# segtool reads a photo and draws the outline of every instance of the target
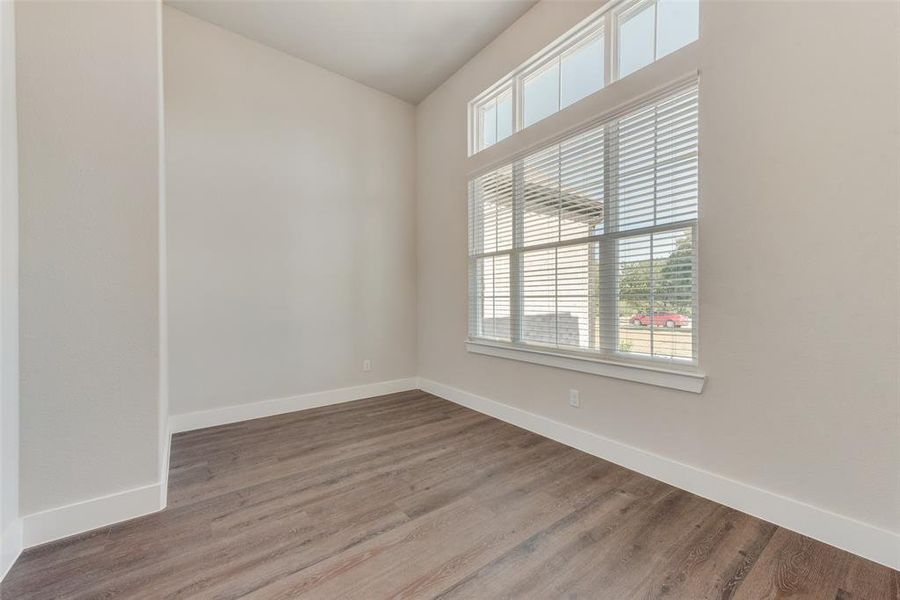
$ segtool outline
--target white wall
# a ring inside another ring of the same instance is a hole
[[[419,376],[511,405],[716,474],[825,509],[895,534],[900,533],[900,342],[897,304],[900,176],[900,7],[895,3],[703,2],[701,14],[701,88],[700,363],[710,378],[702,396],[467,353],[462,343],[466,336],[466,102],[591,12],[598,4],[541,2],[418,106],[417,117]],[[581,410],[566,406],[569,388],[581,389]]]
[[[21,548],[21,531],[18,525],[19,479],[19,408],[18,271],[18,183],[15,70],[15,44],[14,3],[4,1],[0,6],[0,579],[5,573]]]
[[[701,365],[710,377],[705,392],[697,395],[466,353],[466,105],[469,100],[593,10],[596,3],[544,2],[535,7],[417,108],[173,10],[164,8],[168,275],[171,413],[179,414],[317,391],[420,375],[886,530],[900,534],[900,388],[897,298],[900,294],[900,177],[900,6],[888,3],[703,3],[701,29]],[[157,4],[153,3],[27,3],[17,5],[21,247],[21,513],[27,514],[155,482],[159,455],[159,108]],[[10,232],[15,173],[9,124],[8,8],[4,2],[3,23],[2,337],[0,526],[15,512],[13,468],[15,396],[13,324],[15,231]],[[567,389],[581,389],[582,409],[567,408]],[[362,373],[366,357],[375,369]]]
[[[164,11],[170,391],[171,414],[181,414],[415,375],[414,108],[396,99],[165,6]],[[372,372],[361,370],[364,358],[372,360]]]
[[[158,8],[154,2],[23,2],[16,5],[21,222],[21,510],[24,515],[158,482],[158,193]]]

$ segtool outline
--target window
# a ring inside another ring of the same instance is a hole
[[[560,86],[559,79],[560,71],[558,58],[523,80],[523,96],[524,126],[526,127],[558,111],[559,107],[559,94]]]
[[[497,94],[480,102],[474,109],[477,116],[476,134],[480,147],[487,147],[509,136],[513,131],[513,115],[512,94],[509,89],[503,89]]]
[[[561,64],[560,85],[560,106],[564,108],[602,88],[605,81],[605,51],[604,38],[602,34],[598,34],[563,54],[560,59]]]
[[[695,81],[663,94],[470,181],[469,196],[470,340],[486,340],[521,348],[543,348],[597,358],[631,359],[687,365],[696,365],[698,174],[698,89]]]
[[[621,13],[618,24],[618,75],[623,77],[655,61],[655,3],[649,2],[642,2],[637,4],[631,10]]]
[[[628,5],[624,5],[617,15],[617,36],[618,78],[624,77],[697,39],[699,26],[699,5],[697,1],[681,0],[642,0]]]
[[[470,154],[474,154],[600,90],[607,85],[630,74],[697,39],[699,27],[699,0],[639,0],[628,2],[611,2],[502,79],[471,102],[469,108],[470,134]]]

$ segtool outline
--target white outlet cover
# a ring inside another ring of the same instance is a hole
[[[580,395],[579,391],[574,389],[569,389],[569,405],[573,407],[580,407]]]

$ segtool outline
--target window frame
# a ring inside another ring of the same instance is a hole
[[[681,369],[624,360],[598,359],[580,354],[555,349],[538,347],[526,349],[512,344],[479,339],[465,341],[466,350],[473,354],[483,355],[512,360],[628,381],[646,384],[698,394],[703,392],[707,375],[699,369]]]
[[[482,337],[470,329],[465,346],[470,352],[578,371],[697,393],[701,393],[706,379],[699,365],[699,195],[697,216],[668,223],[621,229],[616,226],[618,211],[614,204],[620,194],[617,185],[619,149],[614,147],[621,118],[692,88],[699,90],[698,76],[694,75],[643,96],[628,105],[575,128],[568,129],[538,147],[531,147],[470,178],[468,188],[472,195],[478,178],[508,167],[512,184],[513,226],[511,246],[507,248],[478,252],[475,238],[469,240],[469,286],[478,286],[476,264],[484,257],[508,256],[509,272],[509,341]],[[692,261],[692,358],[651,356],[619,350],[620,305],[618,244],[621,240],[690,229],[694,247]],[[599,128],[603,128],[604,146],[604,227],[602,232],[576,238],[529,245],[524,244],[521,226],[524,210],[519,206],[524,188],[524,164],[529,157],[581,134]],[[545,248],[558,248],[597,243],[602,256],[608,257],[600,263],[600,283],[599,305],[608,311],[605,316],[601,311],[597,332],[604,341],[603,348],[584,350],[525,341],[522,336],[523,314],[522,299],[523,255]],[[473,315],[480,315],[477,294],[470,294],[469,321],[471,327]],[[697,174],[699,185],[699,164]]]
[[[648,64],[625,76],[630,76],[662,58],[656,56],[658,51],[659,19],[658,0],[611,0],[602,7],[471,100],[467,106],[468,124],[468,155],[472,156],[496,144],[500,139],[489,145],[483,146],[477,111],[477,107],[496,99],[508,88],[512,90],[512,100],[513,126],[511,136],[595,94],[620,80],[619,63],[618,33],[620,20],[638,9],[640,5],[654,5],[653,60]],[[562,58],[597,36],[604,36],[604,60],[603,83],[598,90],[564,107],[561,96]],[[557,110],[527,126],[524,125],[524,81],[554,61],[559,65],[557,100]]]
[[[692,85],[700,92],[699,20],[697,38],[657,58],[659,7],[654,5],[654,60],[620,79],[618,71],[618,19],[642,4],[658,5],[659,0],[612,0],[480,94],[468,104],[468,131],[467,188],[479,177],[509,166],[508,185],[523,185],[525,158],[604,123],[615,123],[628,112]],[[609,258],[598,262],[612,271],[603,275],[605,281],[615,281],[616,286],[604,286],[588,295],[588,314],[594,314],[600,305],[599,319],[588,326],[587,347],[571,346],[556,328],[553,340],[542,346],[540,333],[534,338],[538,343],[511,343],[514,335],[521,340],[522,332],[512,331],[514,325],[522,326],[521,309],[523,301],[522,256],[538,248],[517,243],[516,236],[523,236],[523,218],[518,224],[501,202],[504,222],[501,230],[504,243],[513,247],[492,254],[510,257],[500,270],[501,284],[510,290],[500,289],[500,310],[494,318],[509,319],[509,330],[504,324],[489,330],[494,339],[473,337],[474,323],[479,317],[476,294],[469,294],[469,324],[465,345],[469,353],[497,357],[643,383],[701,394],[707,377],[701,369],[702,352],[700,340],[700,215],[699,196],[702,191],[698,144],[695,183],[698,202],[694,220],[662,221],[668,230],[683,230],[689,226],[693,237],[692,316],[691,359],[671,360],[677,349],[664,350],[668,357],[623,351],[618,342],[618,313],[633,309],[632,302],[620,306],[619,279],[622,268],[619,257],[611,256],[620,240],[651,233],[662,233],[664,227],[630,227],[613,235],[596,236],[609,247],[598,250]],[[596,35],[604,35],[603,86],[540,120],[523,128],[523,78],[555,60],[560,66],[560,89],[563,57]],[[512,92],[513,131],[504,141],[478,148],[472,107],[508,89]],[[616,213],[611,204],[619,194],[606,186],[616,186],[617,165],[608,163],[614,154],[603,152],[604,171],[614,176],[603,179],[605,235]],[[608,338],[600,338],[600,321],[616,329],[616,342],[611,345]],[[470,238],[468,264],[475,264],[478,240]],[[469,290],[475,290],[477,273],[473,268],[468,269]],[[495,192],[513,196],[509,206],[521,199],[501,185]],[[652,196],[660,201],[663,197],[658,190]],[[587,277],[592,277],[593,269],[589,264]],[[674,243],[665,236],[662,244]],[[613,139],[607,130],[605,139]],[[655,310],[666,310],[663,304]]]
[[[561,62],[562,55],[576,48],[588,39],[598,35],[604,35],[604,80],[601,89],[610,83],[609,46],[605,16],[617,3],[612,2],[594,13],[511,72],[470,101],[468,105],[469,137],[468,150],[469,157],[490,146],[480,146],[479,128],[475,107],[482,105],[494,98],[499,97],[506,88],[512,88],[513,114],[513,134],[524,130],[524,83],[526,78],[533,75],[553,61]],[[557,97],[559,103],[559,91]]]
[[[613,11],[613,15],[611,26],[613,30],[613,42],[611,50],[613,54],[613,71],[615,80],[621,79],[619,60],[620,56],[619,43],[619,30],[622,23],[627,22],[628,18],[637,14],[643,6],[653,5],[654,16],[653,35],[653,57],[649,65],[657,60],[658,14],[658,0],[625,0],[618,3]],[[626,77],[646,66],[641,67],[623,77]]]
[[[560,55],[554,55],[532,65],[518,76],[515,81],[515,85],[519,88],[519,117],[516,121],[517,132],[531,125],[525,125],[525,111],[526,101],[525,88],[529,81],[539,76],[546,70],[551,68],[555,65],[557,69],[556,91],[557,106],[556,110],[541,118],[536,120],[533,124],[538,122],[559,111],[560,99],[560,82],[561,78]]]
[[[482,115],[486,107],[493,102],[495,113],[495,126],[494,141],[491,145],[495,144],[516,132],[516,105],[515,92],[511,86],[500,86],[495,92],[473,104],[470,109],[472,115],[470,119],[472,122],[471,126],[474,143],[479,143],[483,138],[485,129]],[[500,101],[508,94],[510,95],[511,107],[510,134],[503,138],[499,138],[500,125],[499,110]]]
[[[566,47],[562,49],[558,55],[558,59],[560,67],[560,73],[559,110],[562,110],[588,96],[585,96],[565,106],[562,106],[562,68],[563,60],[568,56],[577,52],[594,41],[598,38],[603,38],[604,61],[603,68],[603,78],[602,85],[596,91],[604,88],[613,81],[610,73],[608,52],[609,50],[609,34],[607,24],[603,23],[599,28],[591,28],[584,31],[582,35],[575,38]]]

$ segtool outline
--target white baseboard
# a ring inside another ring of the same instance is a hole
[[[31,514],[23,517],[23,540],[25,549],[31,547],[152,513],[160,510],[160,483],[145,486]]]
[[[616,441],[533,413],[424,378],[419,378],[419,389],[491,416],[690,492],[895,569],[900,569],[900,535],[842,515],[655,454]]]
[[[172,416],[169,420],[169,441],[172,433],[208,427],[356,400],[418,388],[456,403],[515,425],[709,499],[893,568],[900,569],[900,535],[826,510],[700,469],[533,413],[424,378],[408,378]],[[162,482],[25,516],[3,531],[0,573],[5,575],[23,547],[27,548],[154,512],[165,506],[168,470],[166,467]],[[168,468],[168,447],[163,461]]]
[[[14,519],[0,535],[0,581],[3,580],[23,550],[23,532],[21,519]]]
[[[170,416],[168,423],[167,443],[162,450],[162,477],[159,483],[149,485],[28,515],[20,520],[17,532],[3,533],[4,562],[6,559],[7,536],[18,541],[18,548],[28,548],[152,513],[165,508],[167,501],[168,471],[171,437],[173,433],[209,427],[340,403],[418,388],[415,377],[325,391],[210,410]],[[10,552],[11,560],[8,566],[5,562],[0,564],[6,570],[19,554]]]
[[[414,377],[368,384],[255,402],[169,416],[169,429],[171,433],[176,433],[238,422],[330,405],[408,390],[416,389],[418,380]]]

